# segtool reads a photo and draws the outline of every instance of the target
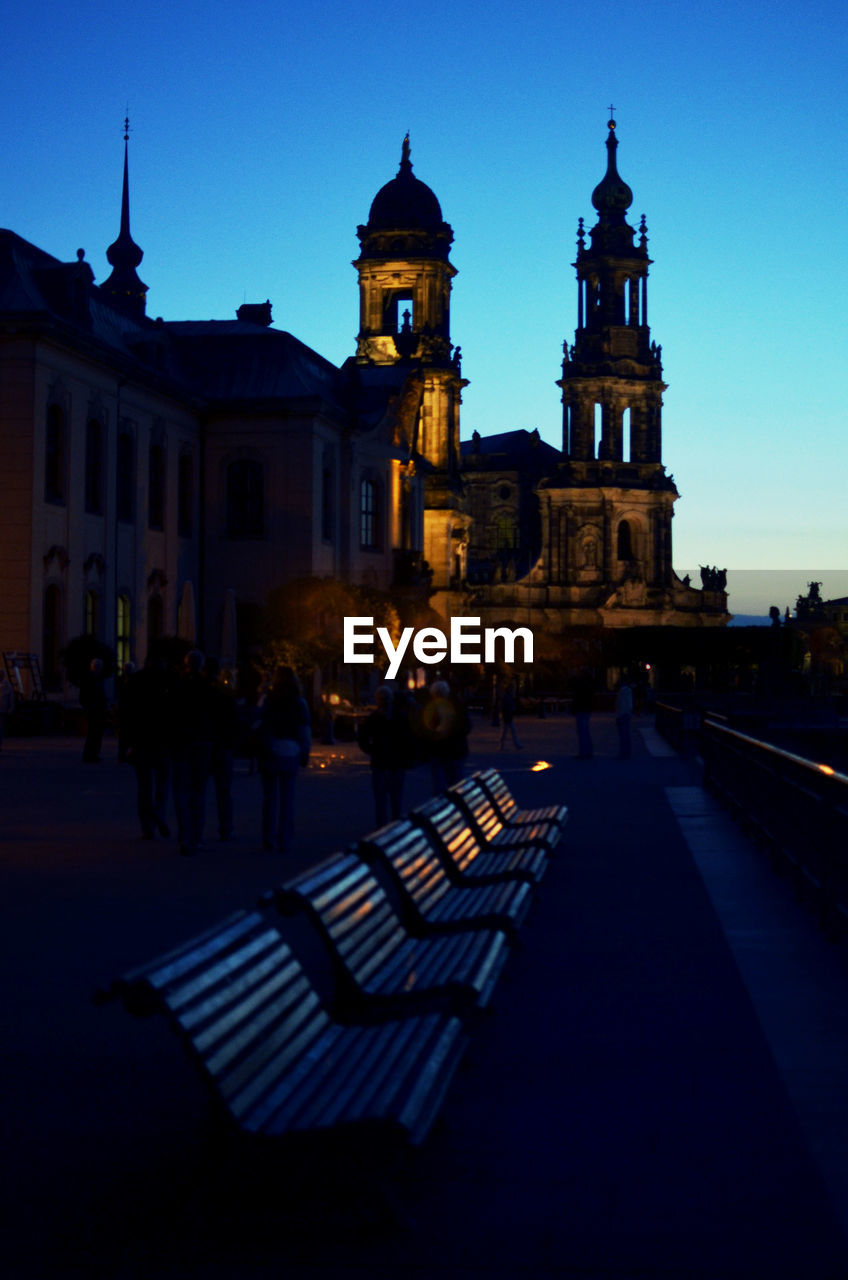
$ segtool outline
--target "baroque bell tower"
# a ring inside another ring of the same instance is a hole
[[[576,269],[578,288],[577,325],[573,346],[565,342],[561,380],[563,411],[563,462],[545,486],[548,517],[544,572],[555,591],[563,588],[570,604],[610,626],[636,620],[637,613],[668,609],[674,581],[671,548],[671,513],[679,492],[662,464],[661,417],[663,391],[661,348],[652,341],[648,321],[648,274],[647,229],[643,215],[637,232],[625,218],[634,194],[618,173],[616,121],[608,121],[606,173],[591,195],[598,220],[587,236],[582,217],[578,225]]]
[[[397,384],[399,397],[418,405],[411,447],[425,470],[424,554],[432,572],[436,607],[449,606],[448,594],[464,578],[467,529],[461,494],[459,430],[461,390],[468,383],[461,377],[460,352],[450,342],[450,285],[457,271],[448,259],[453,233],[432,190],[413,175],[408,134],[404,139],[398,174],[374,196],[367,223],[357,228],[361,254],[354,263],[359,278],[360,318],[356,362],[360,367],[386,371],[386,379]]]

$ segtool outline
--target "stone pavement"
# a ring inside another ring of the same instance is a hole
[[[238,1153],[215,1144],[205,1090],[164,1019],[134,1020],[118,1006],[94,1007],[94,988],[246,905],[277,880],[343,846],[373,826],[367,763],[354,746],[320,747],[299,782],[298,849],[290,862],[259,850],[259,782],[242,767],[235,781],[237,839],[184,860],[172,840],[141,841],[134,809],[134,777],[108,740],[102,764],[82,766],[78,739],[7,739],[0,760],[0,865],[5,1021],[0,1079],[4,1107],[3,1259],[6,1276],[221,1277],[449,1276],[767,1278],[826,1280],[848,1276],[845,1072],[848,1067],[848,970],[843,952],[827,943],[698,788],[697,767],[664,752],[647,720],[636,730],[634,759],[617,761],[612,718],[595,716],[596,759],[578,762],[572,719],[518,720],[524,751],[497,752],[497,732],[478,718],[469,767],[501,766],[522,805],[565,801],[570,823],[489,1012],[473,1024],[469,1050],[428,1141],[392,1171],[393,1191],[409,1221],[386,1221],[369,1197],[369,1181],[280,1155],[249,1169]],[[421,769],[408,777],[407,804],[425,799],[428,780]],[[529,772],[536,758],[552,762],[549,771]]]

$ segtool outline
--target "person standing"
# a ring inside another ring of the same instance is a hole
[[[125,745],[125,759],[135,767],[137,791],[137,809],[143,838],[154,839],[157,830],[162,837],[168,837],[167,810],[170,797],[171,767],[167,742],[169,725],[168,691],[165,667],[161,658],[149,654],[142,669],[130,675],[123,689],[119,707],[121,737]]]
[[[430,697],[422,712],[421,725],[430,764],[433,796],[440,794],[463,777],[463,762],[468,754],[468,737],[470,730],[470,722],[464,702],[451,694],[448,683],[443,680],[435,680],[430,689]]]
[[[260,704],[257,724],[257,756],[263,796],[262,811],[262,839],[264,848],[287,854],[291,850],[294,831],[294,811],[295,781],[299,769],[307,765],[311,748],[311,728],[309,711],[293,669],[284,665],[277,670],[271,688]]]
[[[591,759],[593,755],[593,746],[590,727],[590,719],[594,704],[594,690],[590,672],[588,668],[583,668],[575,683],[572,704],[572,712],[575,716],[578,740],[578,759]]]
[[[357,736],[360,747],[370,757],[372,785],[374,796],[376,826],[381,827],[387,822],[389,809],[393,820],[400,818],[405,774],[405,761],[408,755],[408,725],[402,705],[397,705],[390,688],[382,684],[375,692],[376,708],[361,725]]]
[[[106,724],[108,705],[104,683],[105,679],[104,664],[101,658],[92,658],[88,668],[83,674],[80,681],[80,701],[86,720],[86,736],[82,758],[85,763],[99,762],[103,736]]]
[[[619,740],[619,759],[631,759],[631,723],[633,711],[633,693],[631,685],[622,679],[619,685],[616,696],[615,709],[616,724]]]
[[[518,740],[514,725],[514,720],[517,703],[515,680],[511,680],[508,684],[504,692],[501,702],[502,731],[500,741],[500,750],[504,750],[507,734],[511,735],[512,741],[516,749],[521,749],[521,744]]]
[[[210,774],[215,791],[219,836],[221,840],[229,840],[233,834],[233,817],[232,786],[234,763],[234,752],[239,730],[238,714],[234,695],[220,678],[220,664],[216,658],[208,657],[205,662],[204,676],[208,683],[211,697],[212,727],[212,745],[210,763]]]
[[[174,685],[170,700],[171,753],[174,797],[180,853],[191,856],[201,847],[205,814],[205,793],[209,776],[212,751],[214,713],[209,685],[203,675],[204,655],[198,650],[192,650],[185,657],[183,674]]]

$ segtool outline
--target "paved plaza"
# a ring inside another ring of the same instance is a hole
[[[162,1017],[134,1020],[118,1004],[94,1005],[95,989],[245,906],[283,878],[347,845],[374,827],[368,762],[355,745],[316,746],[310,767],[298,780],[296,853],[289,859],[260,850],[260,783],[241,761],[234,784],[236,839],[218,842],[210,795],[205,848],[194,858],[179,857],[175,839],[141,840],[131,767],[117,764],[115,739],[107,739],[101,764],[82,765],[80,739],[7,738],[0,756],[0,861],[5,1023],[2,1054],[4,1274],[10,1277],[341,1277],[551,1277],[834,1280],[848,1276],[848,1115],[848,969],[844,949],[825,940],[754,849],[700,789],[698,765],[668,753],[647,718],[636,722],[633,759],[619,761],[612,717],[594,716],[595,759],[579,760],[570,716],[516,721],[524,750],[498,752],[498,731],[476,716],[468,768],[501,767],[521,806],[564,801],[571,812],[565,834],[488,1012],[472,1024],[470,1046],[429,1139],[391,1171],[392,1217],[365,1170],[324,1166],[283,1150],[255,1166],[217,1140],[203,1083]],[[427,798],[429,778],[422,768],[407,776],[406,807]]]

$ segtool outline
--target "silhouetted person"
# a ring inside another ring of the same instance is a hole
[[[108,706],[104,683],[104,665],[101,659],[94,657],[80,679],[80,702],[86,718],[86,739],[84,744],[82,758],[85,763],[99,762],[103,735],[105,730]]]
[[[208,681],[203,676],[204,656],[199,650],[192,650],[185,657],[183,674],[173,686],[170,702],[171,724],[171,753],[173,777],[174,801],[177,818],[180,854],[193,855],[201,847],[204,822],[205,791],[209,776],[212,752],[214,715],[213,698]]]
[[[375,691],[376,710],[369,715],[359,728],[358,736],[359,746],[370,756],[372,787],[374,795],[376,826],[381,827],[387,822],[389,809],[393,820],[400,818],[406,765],[409,755],[409,725],[400,696],[395,699],[391,689],[384,685]]]
[[[615,709],[616,724],[619,741],[619,759],[629,759],[631,755],[631,725],[634,703],[632,686],[623,680],[619,685],[616,696]]]
[[[515,681],[510,681],[505,690],[501,700],[502,731],[500,741],[500,750],[504,749],[508,733],[516,749],[521,749],[521,744],[518,740],[514,725],[514,720],[517,703]]]
[[[6,717],[14,712],[15,696],[13,688],[7,678],[5,670],[0,669],[0,750],[2,750],[5,728]]]
[[[289,666],[277,669],[271,688],[262,699],[256,724],[258,763],[263,793],[262,818],[262,847],[287,853],[291,850],[294,828],[294,790],[297,772],[308,763],[311,746],[310,714],[294,672]]]
[[[590,719],[594,704],[594,690],[591,675],[588,669],[584,668],[575,682],[572,703],[572,712],[575,716],[578,740],[578,757],[582,759],[590,759],[593,755],[593,747],[590,729]]]
[[[142,669],[129,677],[123,689],[119,706],[120,721],[119,732],[125,744],[126,758],[135,768],[137,787],[137,809],[143,837],[152,840],[157,830],[164,838],[171,834],[166,820],[171,784],[171,767],[168,743],[170,735],[169,692],[165,667],[162,659],[149,655]]]
[[[129,661],[124,664],[118,683],[116,694],[116,699],[118,719],[118,762],[122,763],[128,761],[128,741],[125,730],[125,724],[126,718],[124,710],[125,697],[131,678],[136,672],[136,667],[133,662]]]
[[[430,765],[433,795],[439,794],[463,776],[464,760],[468,753],[468,735],[470,731],[470,723],[466,707],[460,699],[451,695],[449,685],[444,680],[437,680],[431,685],[429,701],[425,704],[421,717],[421,725]]]
[[[238,712],[234,695],[219,679],[220,665],[217,659],[209,657],[205,662],[204,675],[209,685],[211,695],[212,729],[212,745],[210,761],[210,774],[215,790],[219,837],[223,840],[229,839],[233,833],[232,785],[234,761],[234,753],[239,731]]]

